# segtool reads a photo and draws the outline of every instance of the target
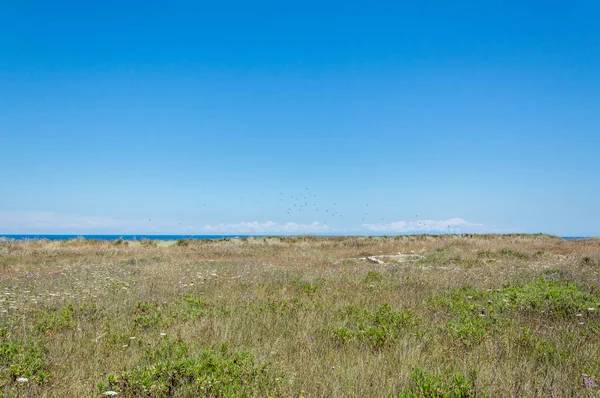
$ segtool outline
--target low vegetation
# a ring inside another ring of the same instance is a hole
[[[211,241],[60,241],[0,242],[0,397],[100,397],[107,393],[123,397],[368,397],[599,396],[600,360],[600,239],[569,241],[545,235],[447,236],[318,238],[311,237],[222,239]],[[369,261],[368,256],[380,256],[381,262]]]

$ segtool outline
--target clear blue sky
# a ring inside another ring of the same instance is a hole
[[[357,2],[283,1],[226,2],[3,1],[0,10],[0,233],[204,233],[239,232],[408,233],[417,231],[542,232],[563,235],[600,235],[600,3],[596,1],[490,1]]]

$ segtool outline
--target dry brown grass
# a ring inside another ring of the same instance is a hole
[[[600,240],[567,241],[543,235],[484,236],[449,236],[316,238],[312,237],[226,239],[215,241],[142,241],[106,242],[77,240],[65,241],[0,242],[0,389],[6,396],[65,397],[101,396],[103,391],[114,388],[122,396],[288,396],[292,397],[383,396],[426,392],[411,376],[417,368],[441,378],[444,389],[450,385],[451,373],[461,373],[468,381],[471,396],[587,396],[597,391],[581,386],[581,373],[600,376],[600,315],[579,307],[600,301],[598,272],[600,268]],[[422,255],[406,263],[390,260],[384,265],[349,258],[398,253]],[[211,349],[218,355],[213,370],[179,361]],[[155,373],[157,362],[171,366],[168,375]],[[186,347],[188,354],[177,356],[164,347]],[[249,354],[245,361],[231,359],[241,351]],[[16,383],[18,376],[29,377],[29,383]],[[503,295],[516,302],[504,307]],[[242,376],[233,373],[240,362]]]

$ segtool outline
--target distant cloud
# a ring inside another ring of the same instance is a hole
[[[280,233],[286,234],[293,233],[317,233],[329,231],[329,227],[316,221],[310,224],[301,224],[293,222],[281,223],[270,221],[262,222],[254,221],[252,222],[243,222],[231,224],[226,224],[222,223],[205,225],[202,230],[207,233],[240,233],[257,234]]]
[[[225,234],[290,234],[321,233],[329,231],[329,227],[316,221],[309,224],[291,222],[279,223],[272,221],[261,222],[257,221],[233,223],[208,224],[198,228],[169,219],[149,218],[124,218],[83,215],[45,211],[6,211],[0,210],[0,233],[11,233],[20,234],[24,233],[39,234],[51,233],[66,234],[95,234],[99,233],[116,234]]]
[[[330,226],[317,221],[309,223],[263,221],[252,221],[232,223],[217,223],[200,226],[192,226],[189,222],[181,223],[177,220],[155,217],[149,218],[126,218],[84,215],[46,211],[0,211],[0,234],[143,234],[184,234],[189,235],[212,234],[255,234],[259,235],[274,234],[288,235],[293,234],[375,234],[432,233],[492,233],[525,232],[524,230],[502,229],[497,226],[473,223],[457,217],[445,220],[423,220],[401,221],[378,224],[363,224],[359,226]]]
[[[465,232],[464,229],[473,230],[480,230],[485,227],[483,224],[471,223],[457,217],[446,220],[427,220],[405,221],[400,221],[384,224],[364,224],[361,226],[371,231],[381,233],[398,233],[421,232],[446,232],[450,230],[453,232]]]

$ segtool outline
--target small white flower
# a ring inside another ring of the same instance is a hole
[[[583,322],[579,322],[579,325],[583,325],[585,323]]]
[[[122,346],[122,348],[126,348],[129,346],[126,344]]]
[[[584,315],[581,313],[579,313],[574,316],[580,317]]]
[[[595,308],[593,307],[591,307],[586,309],[589,311],[595,311]]]
[[[163,332],[159,334],[164,337],[165,335],[166,337],[166,333]]]
[[[15,380],[19,383],[26,383],[30,380],[29,379],[24,377],[20,377]]]
[[[118,393],[114,391],[107,391],[102,394],[105,396],[114,396],[118,395]]]
[[[133,340],[137,338],[135,336],[131,336],[130,339],[131,340]]]

